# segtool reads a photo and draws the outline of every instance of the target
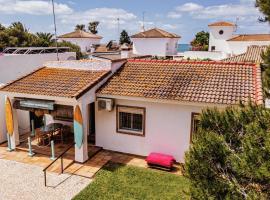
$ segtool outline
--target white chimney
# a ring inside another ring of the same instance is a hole
[[[121,58],[129,58],[131,55],[131,48],[127,45],[129,44],[123,44],[121,47]]]

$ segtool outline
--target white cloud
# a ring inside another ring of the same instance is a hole
[[[174,11],[170,11],[172,12],[169,12],[167,16],[170,18],[174,19],[178,19],[182,17],[182,14]]]
[[[189,2],[190,3],[186,3],[181,6],[176,7],[176,11],[185,12],[191,12],[203,9],[203,6],[200,5],[195,3]]]
[[[52,6],[50,2],[51,1],[33,0],[7,0],[9,1],[4,0],[0,0],[0,5],[1,3],[0,9],[0,13],[3,14],[21,14],[40,15],[47,15],[52,13]],[[73,11],[68,5],[60,3],[55,3],[55,8],[56,14],[69,14],[73,12]]]
[[[73,25],[79,23],[83,24],[87,24],[91,21],[95,20],[99,21],[101,26],[105,27],[108,29],[112,29],[118,26],[118,22],[117,18],[118,20],[119,18],[119,23],[122,27],[122,25],[127,25],[137,19],[137,16],[132,13],[122,9],[114,8],[96,8],[94,9],[90,9],[85,11],[79,12],[75,12],[71,14],[59,16],[60,20],[63,24],[71,24]]]
[[[255,8],[254,3],[249,3],[247,2],[252,2],[255,0],[240,0],[242,1],[238,4],[226,4],[211,6],[207,6],[205,7],[201,5],[193,3],[187,3],[177,7],[172,11],[168,13],[168,17],[171,18],[177,18],[178,14],[180,16],[184,14],[184,13],[189,15],[191,17],[197,19],[224,19],[222,18],[231,19],[235,19],[238,17],[242,19],[244,19],[253,16],[253,18],[259,16],[259,11]]]

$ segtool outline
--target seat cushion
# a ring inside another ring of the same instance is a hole
[[[172,168],[174,163],[175,163],[175,160],[173,156],[159,153],[153,153],[155,152],[151,153],[147,156],[146,160],[149,165],[156,165],[168,168]]]

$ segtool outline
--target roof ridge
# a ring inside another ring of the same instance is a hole
[[[127,62],[145,62],[154,63],[152,62],[161,63],[182,63],[199,64],[216,64],[233,65],[246,65],[250,66],[257,65],[251,62],[235,62],[217,61],[202,61],[190,60],[192,61],[186,60],[158,60],[140,59],[132,58],[127,60],[129,61]]]

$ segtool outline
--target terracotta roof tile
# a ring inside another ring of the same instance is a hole
[[[237,26],[235,24],[230,22],[220,21],[221,22],[217,22],[207,25],[210,26]]]
[[[16,93],[23,93],[37,95],[41,95],[62,97],[73,98],[73,97],[78,98],[86,91],[87,91],[94,86],[110,72],[108,71],[98,71],[80,70],[72,69],[54,68],[44,67],[33,72],[15,81],[8,84],[2,88],[0,90],[1,91]]]
[[[231,62],[248,62],[257,63],[261,63],[263,62],[261,54],[265,51],[266,51],[267,47],[265,44],[265,46],[261,46],[251,45],[253,46],[249,46],[246,53],[245,53],[228,58],[227,58],[222,61]]]
[[[74,31],[60,36],[57,38],[89,38],[98,39],[102,39],[102,37],[98,35],[90,33],[91,32],[87,32],[80,30],[76,30]]]
[[[155,28],[142,32],[138,33],[130,37],[133,38],[180,38],[182,37],[178,35],[173,33],[170,33],[164,30],[156,28]]]
[[[189,61],[160,61],[138,60],[129,60],[97,93],[101,95],[109,95],[124,96],[141,97],[155,99],[172,100],[190,102],[215,103],[220,104],[236,104],[240,101],[247,102],[249,98],[253,101],[261,103],[261,94],[260,75],[260,69],[253,64],[246,64],[219,62]]]
[[[243,35],[239,35],[228,40],[226,41],[233,41],[231,42],[240,41],[270,41],[270,34],[241,34]]]

